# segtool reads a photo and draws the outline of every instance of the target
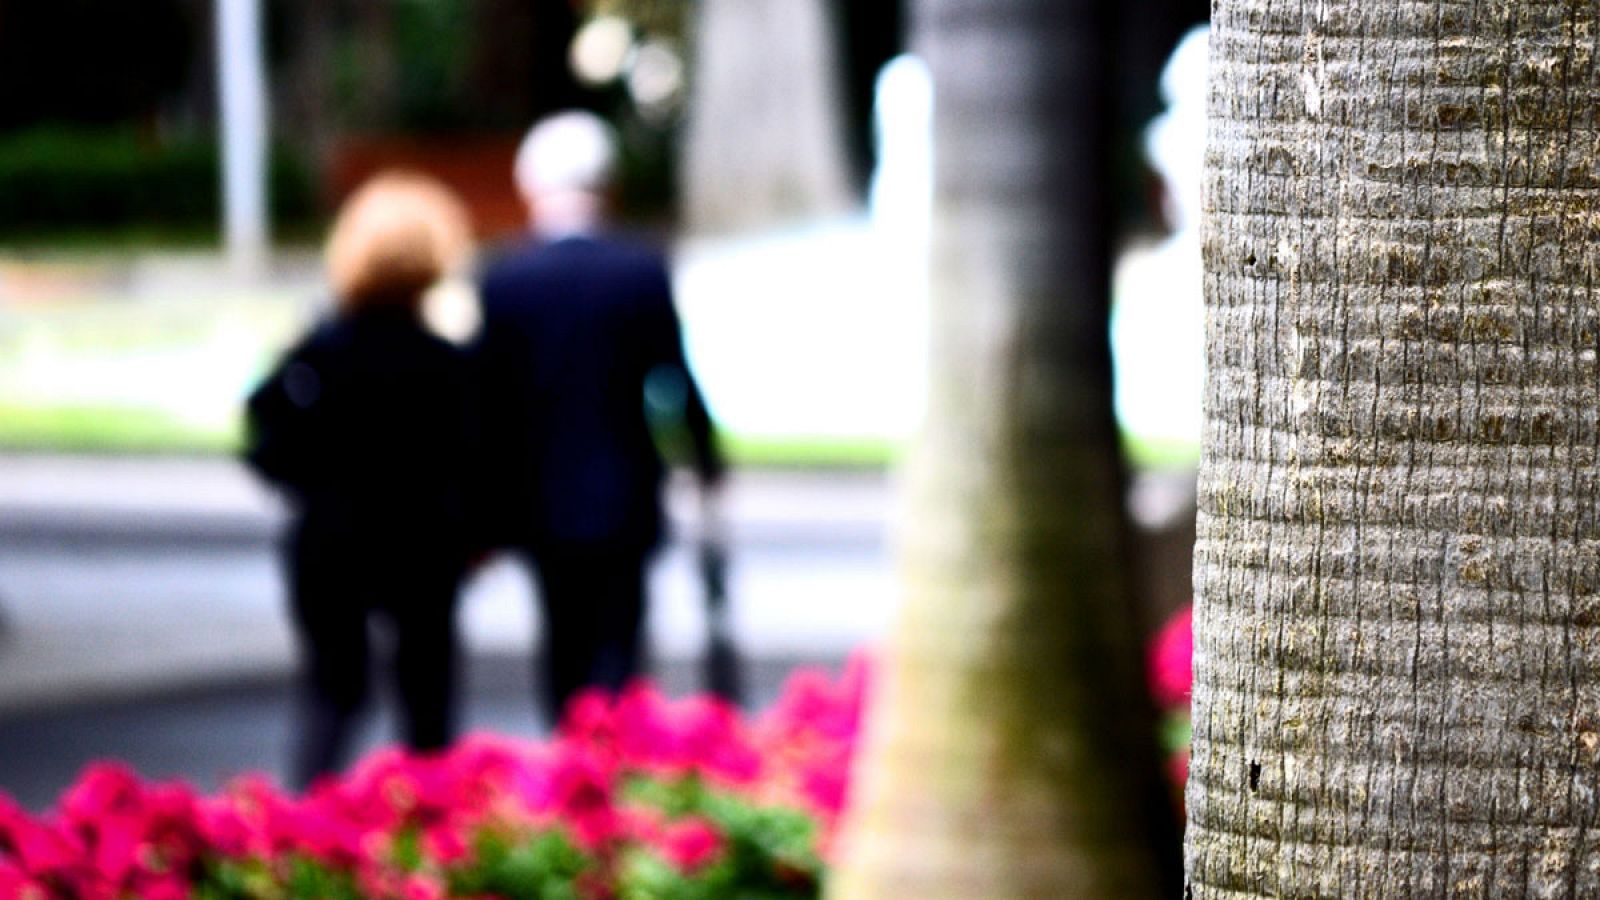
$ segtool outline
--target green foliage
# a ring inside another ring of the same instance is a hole
[[[699,812],[707,802],[707,791],[702,781],[694,777],[685,777],[671,780],[648,777],[634,777],[626,780],[622,786],[622,798],[626,801],[652,807],[672,819]]]
[[[518,843],[492,831],[485,831],[478,836],[475,847],[476,865],[451,872],[451,892],[458,895],[491,895],[509,900],[579,900],[577,885],[584,874],[592,868],[593,862],[564,835],[556,832],[543,832],[530,841]]]
[[[883,468],[895,462],[905,449],[900,442],[888,439],[864,437],[814,437],[786,436],[782,437],[748,436],[725,433],[721,435],[725,451],[736,466],[763,468],[811,468],[870,469]]]
[[[679,129],[675,122],[655,124],[641,120],[625,111],[611,116],[619,137],[617,175],[618,199],[621,214],[632,220],[645,222],[670,218],[674,213],[677,202]]]
[[[94,130],[40,128],[0,137],[0,239],[36,241],[53,232],[116,232],[126,229],[189,231],[216,227],[220,213],[220,163],[217,143],[207,138],[153,141],[126,129]],[[269,170],[269,190],[274,218],[279,221],[304,221],[313,214],[315,192],[309,171],[282,148],[274,151]]]
[[[729,896],[735,894],[745,897],[811,897],[817,895],[824,866],[817,854],[817,822],[799,810],[752,805],[732,795],[708,793],[703,813],[725,833],[727,841],[726,856],[706,876],[719,874],[728,891],[710,896]]]
[[[254,900],[258,898],[272,898],[281,893],[276,878],[268,865],[261,860],[232,860],[220,859],[208,864],[197,881],[195,888],[195,900]]]
[[[696,816],[711,822],[722,836],[723,846],[717,857],[702,868],[685,872],[654,852],[641,848],[624,857],[621,883],[623,900],[713,900],[729,897],[770,899],[815,897],[819,894],[824,865],[817,853],[817,824],[814,818],[794,808],[755,805],[733,794],[708,788],[700,778],[690,776],[677,779],[633,778],[623,786],[626,800],[660,810],[670,821]]]
[[[307,857],[297,857],[287,861],[284,872],[278,872],[261,860],[218,860],[206,866],[194,886],[193,900],[288,900],[292,898],[317,898],[321,900],[366,900],[350,872],[331,869]]]
[[[396,56],[402,63],[396,71],[401,126],[429,130],[471,124],[463,120],[462,98],[467,86],[466,76],[470,70],[473,24],[470,6],[462,0],[403,0],[395,4],[394,35]]]
[[[375,68],[369,36],[351,30],[341,34],[334,50],[333,80],[340,118],[361,128],[407,132],[435,132],[466,129],[482,124],[476,120],[480,104],[469,92],[476,38],[473,11],[467,0],[394,0],[381,15],[388,59]]]
[[[349,872],[334,870],[307,858],[297,858],[291,862],[287,886],[289,896],[297,898],[318,898],[322,900],[366,900]]]
[[[1192,738],[1192,726],[1188,709],[1165,712],[1159,723],[1159,745],[1167,753],[1185,751],[1189,748]]]
[[[1199,463],[1200,448],[1197,442],[1176,439],[1143,437],[1124,432],[1122,443],[1125,458],[1137,469],[1167,469],[1192,468]]]

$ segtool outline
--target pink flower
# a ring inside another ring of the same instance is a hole
[[[202,800],[196,812],[196,823],[205,844],[225,857],[241,858],[256,854],[265,854],[268,848],[261,830],[228,797]]]
[[[441,865],[448,866],[454,865],[466,859],[471,853],[466,829],[463,825],[455,823],[441,823],[427,828],[422,835],[422,845],[427,856]]]
[[[186,873],[175,872],[168,874],[139,879],[132,894],[143,900],[186,900],[194,894]]]
[[[434,878],[419,874],[413,874],[404,878],[400,885],[400,897],[404,900],[442,900],[448,895],[445,887]]]
[[[220,796],[197,801],[194,815],[201,842],[215,852],[231,858],[259,857],[268,858],[281,851],[292,839],[285,823],[292,819],[290,801],[262,776],[245,776],[233,781]]]
[[[642,806],[624,806],[617,809],[617,821],[619,833],[623,835],[629,840],[646,844],[652,844],[659,838],[666,821],[662,812],[652,807]]]
[[[133,871],[138,863],[142,848],[142,823],[132,816],[120,815],[106,815],[93,829],[92,867],[98,875],[114,884],[121,884]]]
[[[13,900],[49,900],[50,896],[44,884],[34,878],[17,866],[0,858],[0,897],[9,898]]]
[[[844,808],[849,787],[851,761],[847,753],[818,759],[800,770],[800,791],[811,808],[821,813],[830,820],[840,815]]]
[[[613,802],[613,772],[601,756],[569,742],[557,742],[543,765],[523,772],[517,786],[529,811],[541,818],[566,825],[581,846],[592,849],[608,842],[617,834],[618,822]]]
[[[751,723],[730,705],[705,696],[671,700],[649,684],[632,685],[615,699],[595,692],[578,698],[555,739],[540,744],[472,734],[444,753],[423,756],[392,749],[370,755],[343,777],[326,779],[302,797],[288,796],[259,775],[237,780],[218,796],[202,798],[182,783],[149,784],[116,762],[92,765],[64,795],[54,817],[34,817],[0,794],[0,899],[53,900],[59,895],[91,900],[176,900],[196,891],[189,880],[215,859],[248,861],[267,883],[287,876],[294,858],[308,858],[353,881],[364,894],[394,900],[439,900],[448,893],[444,873],[473,865],[473,846],[488,835],[514,846],[551,830],[563,831],[589,858],[573,887],[579,897],[615,897],[622,855],[646,847],[687,873],[725,854],[727,840],[708,819],[692,816],[670,819],[664,810],[623,802],[619,791],[632,778],[695,779],[706,790],[750,803],[783,803],[813,810],[826,841],[849,792],[849,770],[868,679],[865,662],[856,660],[837,683],[818,673],[797,673],[772,712]],[[401,851],[414,836],[421,858],[417,867]]]
[[[133,772],[121,763],[102,762],[90,765],[81,774],[76,783],[67,790],[58,807],[63,818],[69,821],[94,822],[109,814],[125,814],[137,811],[143,805],[142,787]]]
[[[1186,750],[1181,750],[1168,756],[1166,764],[1167,774],[1172,783],[1180,787],[1186,784],[1189,769],[1190,753]]]
[[[1193,679],[1192,666],[1193,646],[1192,623],[1192,606],[1186,606],[1164,624],[1150,644],[1148,654],[1148,673],[1152,695],[1161,708],[1183,707],[1189,703]]]
[[[82,843],[73,836],[61,830],[30,819],[24,816],[0,824],[0,851],[7,851],[25,872],[38,876],[69,870],[81,864],[85,853]]]
[[[648,683],[636,683],[628,688],[608,706],[602,696],[589,693],[573,703],[562,733],[571,740],[581,742],[601,752],[611,752],[619,766],[667,778],[699,773],[723,784],[736,785],[752,782],[760,774],[761,760],[736,709],[710,696],[671,701]]]
[[[654,835],[651,845],[683,872],[692,872],[709,862],[722,852],[724,842],[722,836],[711,822],[702,818],[691,816],[667,823]]]
[[[274,824],[281,845],[295,848],[316,860],[332,867],[350,867],[362,862],[376,850],[369,838],[382,836],[378,830],[355,823],[313,803],[305,803],[296,808],[284,811]]]
[[[600,689],[589,689],[580,693],[569,702],[559,728],[560,734],[571,739],[597,747],[606,747],[614,744],[616,736],[616,718],[611,697]]]

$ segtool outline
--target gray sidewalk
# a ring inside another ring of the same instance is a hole
[[[221,458],[142,458],[5,454],[0,463],[0,715],[61,703],[129,698],[183,688],[283,677],[292,665],[293,650],[272,543],[284,517],[278,503],[232,460]],[[752,660],[835,659],[882,633],[894,598],[887,534],[894,494],[890,478],[874,472],[736,472],[724,499],[725,523],[732,554],[733,627],[740,646]],[[655,602],[648,627],[658,659],[676,666],[698,655],[704,640],[704,619],[690,549],[699,526],[697,498],[688,482],[674,481],[668,499],[677,539],[663,551],[652,577]],[[526,657],[539,630],[525,573],[511,560],[495,560],[474,576],[464,601],[462,625],[468,649],[477,657]]]

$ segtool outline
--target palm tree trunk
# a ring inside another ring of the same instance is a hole
[[[902,552],[904,604],[875,699],[859,786],[842,845],[846,856],[829,885],[836,897],[1143,897],[1177,889],[1177,843],[1156,774],[1150,722],[1142,694],[1107,346],[1106,25],[1099,0],[927,0],[917,6],[920,46],[936,83],[933,362],[929,419],[911,470]]]
[[[1212,121],[1205,248],[1210,375],[1197,559],[1196,682],[1187,864],[1193,897],[1600,897],[1600,516],[1596,272],[1600,6],[1589,2],[1223,0],[1214,16]]]

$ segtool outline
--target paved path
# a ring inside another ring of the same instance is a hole
[[[272,497],[226,459],[0,456],[0,716],[70,702],[101,702],[202,685],[249,683],[284,675],[292,664],[292,642],[282,610],[282,586],[271,544],[283,517]],[[752,658],[838,658],[883,631],[894,595],[885,534],[893,490],[881,473],[739,473],[729,488],[726,506],[733,561],[730,575],[735,634]],[[656,600],[648,627],[660,659],[677,664],[695,658],[703,642],[704,623],[689,545],[697,526],[695,497],[686,484],[673,484],[669,505],[680,539],[665,549],[652,576]],[[478,656],[524,658],[530,653],[538,629],[526,576],[511,560],[498,560],[478,572],[466,594],[463,623],[468,648]]]
[[[119,758],[152,778],[185,777],[210,790],[241,770],[282,774],[290,720],[292,647],[272,545],[283,511],[237,465],[226,459],[0,456],[0,788],[35,810],[49,805],[91,759]],[[884,631],[896,593],[889,559],[894,484],[881,473],[741,472],[728,489],[727,524],[733,550],[732,587],[736,636],[747,661],[752,706],[764,705],[796,665],[833,665]],[[532,703],[531,656],[537,628],[526,578],[514,564],[499,560],[478,573],[466,596],[464,626],[469,653],[466,727],[535,736],[543,729]],[[673,484],[668,503],[680,540],[667,547],[653,575],[656,601],[649,625],[660,679],[674,693],[697,689],[704,623],[689,550],[697,527],[695,497],[685,484]],[[1129,500],[1137,519],[1152,528],[1193,493],[1190,479],[1142,479]],[[382,705],[364,740],[370,747],[392,733],[392,718]]]

